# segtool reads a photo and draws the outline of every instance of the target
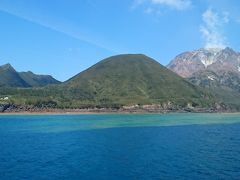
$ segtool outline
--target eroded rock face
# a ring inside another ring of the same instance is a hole
[[[240,76],[240,54],[229,48],[224,48],[226,49],[200,49],[188,52],[185,52],[177,56],[170,63],[167,67],[176,73],[185,78],[188,78],[199,72],[207,70],[216,73],[223,72],[231,72],[238,73]]]

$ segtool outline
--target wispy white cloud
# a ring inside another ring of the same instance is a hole
[[[25,14],[20,11],[15,10],[17,9],[11,8],[6,8],[0,7],[0,11],[10,14],[17,17],[28,21],[42,26],[49,29],[59,32],[68,36],[87,43],[99,48],[106,50],[113,53],[117,53],[121,52],[120,50],[109,46],[104,44],[104,42],[99,42],[99,41],[94,39],[82,32],[79,32],[79,30],[75,30],[75,29],[62,24],[61,22],[56,21],[52,21],[52,22],[40,17],[36,16],[32,16],[28,14]]]
[[[218,13],[213,11],[210,7],[209,9],[206,10],[202,15],[203,24],[200,27],[200,32],[201,32],[205,42],[205,48],[222,48],[226,47],[227,41],[226,43],[226,38],[223,33],[225,25],[229,22],[229,14],[228,12],[224,12],[221,14]]]
[[[152,6],[153,9],[153,6],[163,6],[177,10],[184,10],[189,9],[192,5],[192,1],[190,0],[135,0],[133,4],[134,9],[135,8],[141,5],[146,4],[148,5],[147,9],[149,9],[149,6]]]
[[[183,10],[187,9],[191,7],[192,3],[190,0],[151,0],[152,3],[158,5],[163,5],[179,10]]]

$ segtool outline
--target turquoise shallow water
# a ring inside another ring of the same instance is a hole
[[[14,115],[0,116],[1,122],[0,131],[21,131],[26,132],[28,131],[38,133],[56,133],[74,131],[94,129],[101,129],[123,127],[130,127],[171,126],[193,125],[214,124],[225,124],[240,123],[240,114],[234,113],[233,114],[227,113],[220,114],[184,113],[173,113],[171,114],[116,114],[84,115],[26,115],[28,116],[20,115]]]
[[[238,179],[240,175],[240,114],[206,114],[174,113],[172,114],[126,114],[122,115],[118,114],[114,115],[53,115],[49,116],[45,115],[31,116],[0,116],[0,179],[112,179],[228,179]]]

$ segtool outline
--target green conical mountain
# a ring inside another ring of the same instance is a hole
[[[144,55],[138,54],[131,54],[127,55],[120,55],[111,57],[103,60],[86,70],[75,76],[58,87],[64,91],[63,96],[70,99],[72,98],[72,102],[83,104],[104,105],[120,104],[121,105],[148,104],[152,104],[171,103],[179,105],[185,105],[189,103],[195,104],[196,106],[209,103],[211,98],[206,93],[160,64],[156,61]]]
[[[0,87],[30,87],[29,84],[24,81],[16,71],[10,64],[7,64],[0,66]]]
[[[51,76],[49,75],[39,75],[35,74],[30,71],[26,72],[20,72],[19,74],[22,79],[28,84],[32,87],[38,87],[45,86],[51,84],[58,84],[61,82],[59,81],[58,81]]]

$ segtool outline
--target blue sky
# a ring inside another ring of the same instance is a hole
[[[106,57],[118,54],[129,53],[143,53],[155,59],[165,65],[179,53],[203,47],[212,48],[218,47],[223,48],[227,46],[231,47],[237,51],[240,51],[240,13],[239,9],[240,5],[240,1],[234,0],[123,0],[119,1],[115,0],[53,0],[49,1],[35,0],[0,0],[0,21],[1,25],[0,42],[0,64],[10,63],[19,71],[25,71],[29,70],[39,74],[51,74],[56,78],[63,81],[78,73]]]

